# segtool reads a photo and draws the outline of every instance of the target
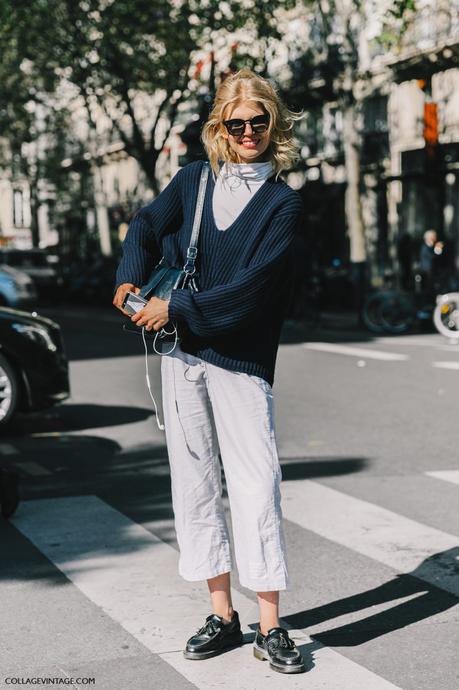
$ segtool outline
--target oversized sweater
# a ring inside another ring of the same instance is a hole
[[[196,293],[182,289],[173,290],[169,304],[169,318],[177,324],[182,350],[220,367],[261,377],[272,385],[282,323],[285,315],[285,306],[291,290],[291,250],[302,210],[301,197],[285,183],[272,177],[266,180],[230,226],[223,233],[216,228],[212,208],[212,201],[215,182],[211,173],[208,179],[201,224],[196,265],[200,291]],[[123,246],[123,256],[117,271],[116,284],[130,283],[140,287],[144,284],[162,255],[170,265],[183,266],[190,239],[201,171],[203,163],[199,161],[187,165],[179,171],[158,197],[137,212],[131,222]]]

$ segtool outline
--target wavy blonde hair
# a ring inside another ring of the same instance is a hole
[[[272,162],[277,177],[281,171],[291,169],[299,157],[298,148],[293,138],[293,130],[294,122],[302,117],[301,113],[296,113],[290,110],[283,104],[274,87],[268,80],[261,77],[247,68],[243,68],[225,79],[218,88],[211,113],[202,130],[201,138],[212,168],[216,175],[219,171],[219,161],[230,162],[237,162],[237,155],[230,146],[227,139],[223,136],[226,131],[223,122],[229,115],[233,108],[243,102],[252,102],[262,107],[264,111],[270,115],[270,124],[267,132],[270,142],[263,158]]]

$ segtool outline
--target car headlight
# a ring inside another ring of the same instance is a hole
[[[28,338],[50,351],[56,351],[56,346],[53,342],[47,330],[41,326],[18,323],[13,323],[12,327],[15,331]]]

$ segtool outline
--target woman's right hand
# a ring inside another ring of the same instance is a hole
[[[137,295],[140,291],[140,288],[136,287],[130,283],[122,283],[117,289],[113,299],[113,305],[122,311],[125,315],[130,316],[130,314],[123,309],[122,306],[125,296],[127,292],[133,292]]]

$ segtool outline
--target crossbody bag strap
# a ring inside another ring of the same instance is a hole
[[[202,169],[199,186],[198,195],[194,218],[190,242],[187,252],[186,262],[183,270],[189,275],[193,275],[196,269],[195,265],[198,249],[198,242],[205,196],[209,172],[209,164],[205,162]]]

